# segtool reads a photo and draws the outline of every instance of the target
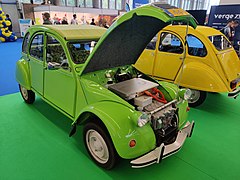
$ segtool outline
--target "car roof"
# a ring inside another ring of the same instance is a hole
[[[98,39],[105,33],[107,29],[101,27],[90,25],[34,25],[36,26],[32,26],[31,29],[35,28],[36,30],[51,31],[51,30],[57,33],[65,39],[68,40],[73,40],[80,39],[85,40]]]
[[[197,31],[198,32],[206,37],[216,35],[222,35],[222,33],[220,31],[210,27],[204,26],[202,26],[198,25],[195,29],[190,26],[189,25],[188,33],[193,33],[193,31]],[[186,27],[188,26],[184,25],[168,25],[170,26],[166,26],[163,30],[167,30],[179,33],[179,34],[184,35],[186,34]]]

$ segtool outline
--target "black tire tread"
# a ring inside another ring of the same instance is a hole
[[[28,94],[28,99],[25,99],[21,91],[21,86],[19,83],[19,89],[22,97],[27,104],[33,104],[35,100],[35,93],[31,90],[27,90]]]
[[[200,91],[200,98],[194,103],[190,103],[189,101],[189,106],[192,107],[196,107],[200,105],[206,100],[207,96],[207,92],[205,91]]]

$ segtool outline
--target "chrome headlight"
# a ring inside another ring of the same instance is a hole
[[[147,123],[149,120],[150,119],[148,114],[143,114],[139,117],[138,122],[138,126],[141,127],[143,127],[146,123],[147,125]]]
[[[189,100],[190,99],[192,95],[192,91],[190,89],[186,89],[186,92],[184,94],[184,100]]]
[[[189,100],[190,99],[192,95],[192,91],[189,89],[181,89],[178,94],[179,94],[180,97],[185,100]]]

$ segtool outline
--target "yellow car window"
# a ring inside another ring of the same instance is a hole
[[[188,49],[188,53],[189,55],[203,57],[207,55],[207,51],[205,46],[198,38],[193,35],[188,35],[187,38]]]
[[[183,45],[181,41],[178,37],[173,34],[167,32],[163,32],[161,35],[161,41],[159,47],[159,51],[165,52],[172,53],[182,54],[183,52]]]

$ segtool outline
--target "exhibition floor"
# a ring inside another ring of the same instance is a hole
[[[24,103],[19,93],[8,95],[0,97],[1,108],[0,111],[0,169],[1,179],[87,179],[165,179],[240,179],[239,171],[240,161],[239,153],[240,145],[239,141],[240,137],[239,129],[240,125],[240,103],[239,99],[235,100],[229,99],[224,95],[220,94],[210,94],[205,103],[197,109],[192,108],[189,119],[195,119],[196,123],[193,135],[186,143],[183,147],[180,152],[164,160],[160,164],[141,169],[132,169],[129,164],[130,160],[121,160],[119,165],[111,171],[104,170],[96,166],[88,156],[82,140],[82,130],[80,129],[77,135],[71,138],[68,137],[71,121],[63,115],[39,98],[33,105],[28,105]]]
[[[8,180],[17,179],[120,179],[205,179],[240,179],[239,169],[240,165],[240,158],[239,154],[240,146],[240,96],[236,99],[229,99],[226,94],[210,93],[205,103],[201,106],[197,108],[192,108],[189,115],[189,120],[194,119],[196,123],[192,138],[188,139],[182,149],[176,154],[168,158],[163,160],[161,164],[157,164],[141,169],[132,169],[130,166],[130,160],[121,160],[116,168],[110,171],[104,170],[95,165],[88,155],[85,149],[82,137],[82,128],[79,128],[77,134],[69,139],[68,135],[72,121],[39,98],[31,105],[24,103],[20,95],[17,91],[17,85],[14,79],[14,71],[15,63],[18,59],[20,55],[21,44],[20,41],[14,43],[0,44],[0,52],[4,54],[2,60],[0,67],[1,72],[0,83],[0,172],[0,179]],[[10,49],[8,56],[5,48]]]

